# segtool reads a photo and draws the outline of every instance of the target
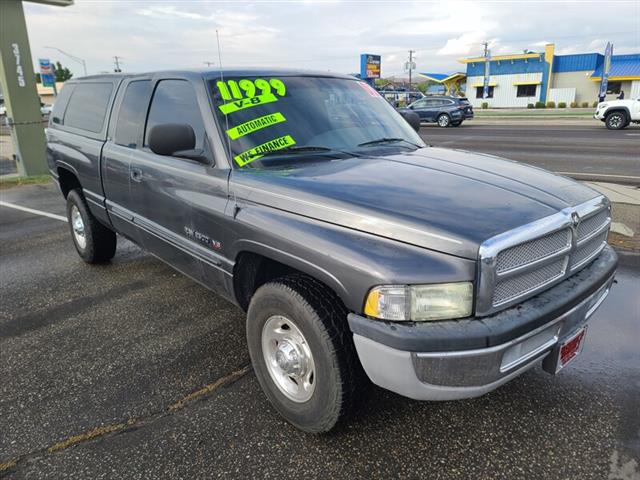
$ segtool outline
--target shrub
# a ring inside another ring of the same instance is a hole
[[[539,101],[538,100],[535,104],[535,108],[539,109],[541,108],[545,108],[545,104],[543,102]]]
[[[534,104],[530,103],[528,104],[527,105],[527,109],[532,109],[534,108]]]
[[[575,102],[571,102],[570,105],[571,108],[578,108],[579,104],[578,103],[574,101]]]
[[[481,107],[483,109],[488,109],[488,102],[482,102]]]
[[[546,105],[547,108],[555,108],[556,106],[555,102],[553,101],[548,101]]]
[[[589,103],[587,102],[583,102],[581,106],[583,107],[581,108],[587,108],[589,107]]]
[[[564,102],[559,102],[558,104],[558,108],[566,108],[566,103]]]
[[[592,108],[596,108],[599,102],[597,101],[595,101],[594,103],[593,101]]]

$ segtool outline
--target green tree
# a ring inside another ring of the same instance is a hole
[[[374,85],[378,88],[383,89],[387,87],[390,83],[390,81],[382,78],[379,78],[374,80]]]
[[[426,93],[428,88],[435,82],[429,81],[429,80],[424,82],[419,83],[416,85],[416,89],[423,93]]]
[[[72,78],[73,74],[67,67],[63,67],[59,61],[55,62],[55,82],[64,82]]]

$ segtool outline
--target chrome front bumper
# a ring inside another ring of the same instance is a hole
[[[424,353],[399,350],[354,333],[354,341],[361,362],[372,383],[412,399],[437,401],[469,398],[482,395],[502,385],[530,368],[549,354],[558,343],[584,326],[609,293],[613,280],[613,274],[600,288],[568,311],[551,321],[513,340],[493,347],[469,350]]]

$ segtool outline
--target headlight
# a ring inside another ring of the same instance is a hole
[[[605,103],[600,103],[602,104],[598,104],[597,108],[598,110],[606,108],[609,105]]]
[[[365,303],[364,313],[368,316],[384,320],[397,321],[424,321],[463,318],[471,315],[473,300],[473,284],[469,282],[454,283],[402,286],[379,286],[370,290]]]

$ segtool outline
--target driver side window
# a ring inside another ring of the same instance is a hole
[[[196,149],[203,149],[205,130],[195,92],[191,84],[185,80],[161,80],[156,87],[151,104],[146,125],[144,145],[148,148],[148,139],[150,130],[156,125],[169,123],[188,124],[193,128],[196,138]]]

